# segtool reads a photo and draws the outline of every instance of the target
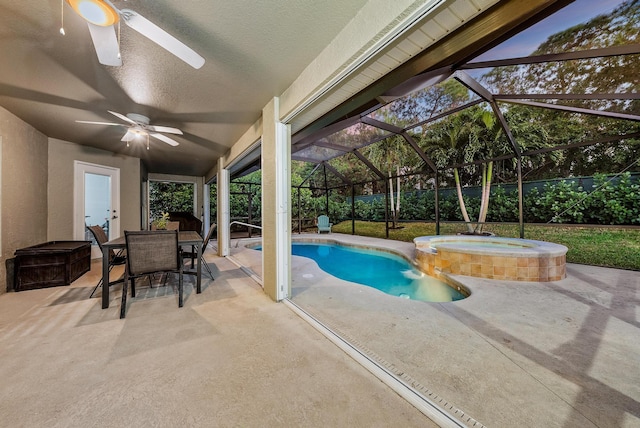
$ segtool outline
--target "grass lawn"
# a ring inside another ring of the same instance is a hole
[[[525,238],[552,242],[568,246],[567,262],[634,270],[640,270],[640,229],[567,227],[538,225],[525,225]],[[411,222],[401,224],[402,228],[389,230],[389,239],[410,242],[416,237],[421,236],[435,235],[435,223],[427,223]],[[373,222],[355,221],[355,231],[357,235],[385,238],[385,227],[384,222]],[[495,233],[497,236],[519,238],[519,232],[518,225],[487,225],[485,230]],[[464,231],[464,226],[460,224],[441,224],[440,234],[445,235]],[[345,221],[333,226],[332,230],[335,232],[351,234],[351,221]]]

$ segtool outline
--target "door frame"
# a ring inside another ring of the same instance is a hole
[[[111,217],[109,231],[109,239],[113,239],[120,236],[120,169],[118,168],[95,164],[76,160],[74,164],[74,212],[73,231],[75,240],[85,240],[85,173],[108,176],[111,178]]]

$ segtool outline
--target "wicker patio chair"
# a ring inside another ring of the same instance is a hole
[[[135,297],[135,279],[157,273],[178,273],[178,306],[183,307],[183,275],[182,262],[178,242],[178,231],[162,231],[125,231],[125,238],[127,253],[127,260],[122,295],[121,311],[120,318],[125,318],[127,293],[128,284],[131,283],[131,298]]]
[[[87,226],[87,228],[91,233],[98,244],[99,248],[104,252],[102,244],[108,241],[108,238],[103,228],[98,225],[93,226]],[[126,261],[126,257],[124,254],[124,249],[116,253],[111,249],[109,252],[109,266],[108,270],[110,273],[114,266],[119,265],[123,265]],[[92,291],[90,298],[92,298],[96,290],[102,285],[103,281],[102,276],[101,278]],[[109,282],[109,286],[123,281],[122,278],[115,281]]]

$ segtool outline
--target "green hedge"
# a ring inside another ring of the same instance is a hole
[[[640,224],[640,185],[633,182],[629,173],[624,173],[614,181],[603,175],[595,175],[593,189],[583,189],[576,180],[565,180],[546,184],[543,190],[531,189],[525,196],[523,203],[524,222],[529,223],[545,223],[550,222],[570,224],[635,225]],[[404,221],[419,220],[435,221],[435,200],[433,190],[424,192],[408,192],[403,195],[401,201],[400,219]],[[519,218],[518,209],[518,196],[516,191],[507,191],[498,185],[492,188],[487,222],[517,222]],[[385,219],[384,197],[355,201],[355,220],[379,221]],[[329,214],[333,221],[341,221],[351,218],[351,204],[350,199],[331,194]],[[451,194],[440,199],[440,217],[442,221],[462,221],[457,195]],[[472,218],[477,218],[480,202],[479,197],[464,196],[468,212]]]

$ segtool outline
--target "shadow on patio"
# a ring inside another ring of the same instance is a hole
[[[203,275],[203,293],[196,295],[192,277],[185,277],[185,307],[177,308],[177,294],[171,287],[147,289],[140,287],[138,296],[129,308],[126,319],[119,319],[120,284],[113,286],[110,308],[102,311],[100,297],[88,297],[101,273],[100,262],[94,262],[91,271],[69,286],[8,293],[0,296],[0,379],[0,409],[3,426],[41,427],[134,426],[399,426],[415,427],[435,426],[423,415],[343,353],[283,305],[273,303],[245,273],[229,261],[209,253],[206,257],[215,275],[215,282]]]
[[[413,386],[425,396],[488,426],[568,427],[623,427],[640,426],[640,342],[634,339],[640,335],[638,317],[640,278],[637,272],[568,264],[568,277],[561,281],[546,283],[495,281],[461,276],[455,277],[472,291],[468,299],[450,303],[428,303],[392,297],[372,288],[342,281],[322,272],[312,260],[293,256],[292,301],[379,364]],[[242,244],[232,249],[234,258],[247,263],[254,272],[261,272],[255,250],[243,249]],[[406,254],[412,252],[413,244],[377,240],[378,246],[393,245]],[[371,238],[334,234],[330,238],[350,242],[371,243]]]

